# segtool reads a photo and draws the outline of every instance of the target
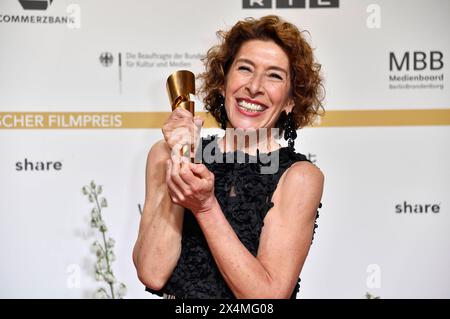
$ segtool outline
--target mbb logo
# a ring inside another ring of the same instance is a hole
[[[28,10],[47,10],[47,9],[51,4],[54,1],[52,0],[19,0],[20,4],[22,5],[23,9]]]
[[[272,0],[243,0],[243,9],[259,9],[272,8]],[[276,8],[306,8],[306,0],[276,0]],[[339,8],[339,0],[309,0],[309,8]]]
[[[404,68],[407,71],[412,70],[417,71],[421,71],[429,68],[429,70],[440,70],[444,67],[443,57],[443,53],[440,51],[432,51],[428,52],[418,51],[413,51],[411,52],[407,51],[401,55],[397,55],[393,52],[389,52],[389,68],[392,72],[395,66],[397,71],[402,71]]]

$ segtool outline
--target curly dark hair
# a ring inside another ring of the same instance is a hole
[[[202,82],[198,93],[202,96],[206,110],[214,117],[220,126],[221,121],[220,110],[221,91],[224,87],[225,79],[238,51],[244,42],[251,40],[272,40],[282,48],[289,58],[291,78],[291,92],[295,105],[292,111],[294,123],[296,129],[313,124],[317,116],[325,114],[322,103],[324,96],[324,89],[320,73],[321,65],[315,62],[312,49],[296,26],[274,15],[269,15],[259,19],[247,18],[238,22],[228,31],[218,31],[217,35],[221,43],[210,48],[202,60],[205,66],[206,71],[197,76]],[[276,124],[282,132],[286,119],[286,113],[282,112]]]

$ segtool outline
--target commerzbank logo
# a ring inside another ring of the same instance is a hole
[[[2,12],[0,8],[0,24],[16,24],[39,25],[43,24],[58,25],[65,25],[71,29],[79,29],[81,26],[81,6],[75,3],[71,3],[65,6],[65,11],[63,14],[61,6],[52,10],[48,10],[54,1],[55,0],[9,0],[10,1],[17,1],[17,8],[20,8],[19,4],[25,12],[21,10],[18,12]],[[47,12],[52,12],[52,14],[48,14]],[[0,0],[3,2],[7,0]]]
[[[53,0],[19,0],[20,3],[23,9],[28,10],[47,10],[50,5],[52,4]]]

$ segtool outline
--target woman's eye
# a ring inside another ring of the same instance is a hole
[[[269,75],[270,77],[275,78],[281,80],[282,80],[282,78],[279,74],[273,73]]]
[[[251,71],[249,67],[245,66],[240,66],[239,65],[238,70],[247,71]]]

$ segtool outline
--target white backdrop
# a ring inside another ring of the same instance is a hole
[[[278,1],[262,1],[273,6],[267,9],[245,9],[242,4],[262,2],[239,0],[146,1],[130,0],[54,0],[45,11],[24,9],[18,0],[1,0],[0,9],[0,298],[90,298],[95,290],[104,285],[94,279],[95,256],[88,249],[97,234],[89,226],[90,204],[80,189],[92,180],[102,185],[109,206],[102,212],[111,236],[117,241],[114,250],[117,259],[112,265],[116,278],[128,286],[127,298],[153,298],[137,279],[131,257],[140,219],[138,205],[143,203],[146,154],[152,144],[162,137],[159,127],[169,109],[164,80],[175,70],[187,68],[196,73],[203,71],[199,58],[216,41],[215,30],[228,28],[243,17],[277,14],[309,31],[309,39],[323,68],[327,93],[325,107],[328,112],[321,126],[300,130],[296,149],[312,157],[325,174],[325,188],[316,236],[303,271],[299,298],[364,298],[367,292],[382,298],[450,298],[450,212],[449,208],[450,174],[450,105],[448,56],[449,52],[450,2],[443,0],[424,1],[352,0],[332,1],[338,8],[310,8],[316,2],[325,4],[331,1],[305,1],[305,8],[276,8]],[[61,168],[41,171],[18,169],[26,160],[34,163],[45,161],[60,162]],[[397,206],[434,205],[436,212],[420,213],[398,212]],[[392,81],[390,76],[434,76],[433,80]],[[92,124],[92,111],[102,115],[103,122]],[[390,68],[390,52],[403,69]],[[208,125],[203,135],[220,131]],[[27,114],[29,123],[20,119]],[[195,108],[202,111],[201,102]]]

